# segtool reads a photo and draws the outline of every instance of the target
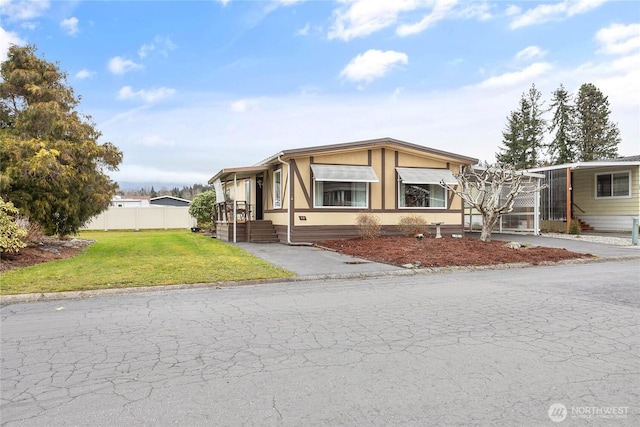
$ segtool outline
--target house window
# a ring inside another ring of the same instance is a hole
[[[245,180],[245,202],[248,204],[252,203],[251,202],[251,180]]]
[[[446,208],[446,190],[438,184],[406,184],[400,180],[399,201],[399,208]]]
[[[314,185],[315,203],[315,207],[351,207],[368,208],[368,183],[364,182],[350,182],[320,181],[316,180]]]
[[[273,208],[282,208],[282,177],[281,170],[275,170],[273,177]]]
[[[453,185],[457,184],[457,181],[449,169],[413,168],[395,167],[398,174],[399,188],[399,201],[398,205],[400,208],[433,209],[447,209],[447,191],[439,184],[442,182]]]
[[[623,172],[619,172],[596,174],[595,178],[596,182],[596,198],[626,198],[630,197],[631,183],[631,174],[628,170]]]

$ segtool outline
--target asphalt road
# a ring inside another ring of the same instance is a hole
[[[638,260],[574,265],[344,280],[291,282],[238,287],[177,290],[7,305],[1,308],[1,425],[6,426],[277,425],[281,426],[322,425],[640,425],[640,301]]]

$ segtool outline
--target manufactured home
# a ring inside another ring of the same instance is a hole
[[[461,199],[438,184],[442,182],[458,184],[453,175],[463,168],[477,163],[477,159],[390,138],[371,140],[284,150],[254,165],[222,169],[209,180],[216,190],[217,200],[217,219],[216,230],[218,238],[228,241],[279,242],[293,244],[308,243],[327,239],[359,236],[355,218],[364,211],[380,218],[383,234],[398,234],[397,224],[404,215],[420,214],[428,224],[440,223],[442,234],[463,234],[463,209]]]
[[[581,162],[529,169],[529,171],[544,174],[547,187],[541,191],[541,221],[543,228],[554,230],[569,231],[570,223],[569,219],[578,219],[581,223],[582,228],[598,231],[631,231],[634,218],[640,217],[640,155],[636,155],[608,160]]]

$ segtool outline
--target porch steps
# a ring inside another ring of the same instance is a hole
[[[254,221],[250,221],[247,223],[248,237],[248,242],[261,243],[275,243],[279,242],[278,236],[276,231],[273,225],[271,220],[258,220]]]
[[[580,219],[578,219],[581,231],[592,231],[595,229],[587,223]]]

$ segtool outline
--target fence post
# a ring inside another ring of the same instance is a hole
[[[634,245],[638,245],[638,236],[639,218],[634,216],[633,220],[632,237],[632,244]]]

